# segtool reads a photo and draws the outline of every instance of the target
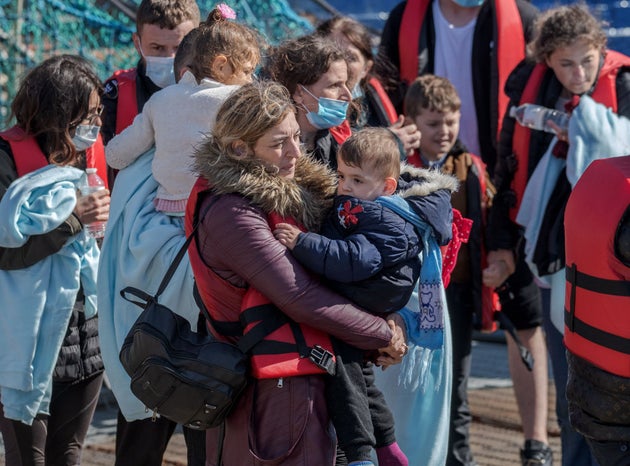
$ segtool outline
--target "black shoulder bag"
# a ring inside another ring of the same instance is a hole
[[[119,356],[121,363],[131,378],[131,389],[134,395],[152,411],[154,418],[159,415],[191,428],[202,430],[220,425],[229,414],[248,382],[249,363],[247,353],[260,339],[253,336],[241,338],[238,345],[217,341],[211,336],[193,332],[188,321],[168,308],[158,303],[158,298],[170,281],[197,230],[198,222],[173,261],[162,280],[154,296],[134,287],[127,287],[120,291],[122,297],[144,309],[128,333],[122,346]],[[133,295],[141,301],[130,299],[127,294]]]

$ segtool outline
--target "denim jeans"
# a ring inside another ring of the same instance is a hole
[[[593,456],[585,438],[573,429],[569,422],[568,403],[566,396],[566,389],[568,374],[568,367],[566,357],[566,349],[563,343],[563,335],[552,323],[550,317],[550,304],[551,294],[549,289],[540,288],[543,306],[543,327],[545,331],[548,351],[550,357],[556,394],[556,414],[561,433],[561,446],[562,466],[598,466],[597,462]]]

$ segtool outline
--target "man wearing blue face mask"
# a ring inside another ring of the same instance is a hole
[[[136,31],[133,35],[134,45],[140,57],[136,67],[128,70],[117,71],[106,81],[102,102],[104,106],[101,134],[105,143],[129,126],[151,96],[163,88],[175,83],[174,68],[174,57],[180,43],[187,34],[200,24],[200,10],[195,0],[142,0],[136,13]],[[176,423],[161,417],[154,421],[150,418],[132,421],[127,421],[119,408],[118,413],[116,439],[116,459],[115,466],[158,466],[162,464],[162,459],[168,443],[176,427]],[[205,464],[205,437],[204,432],[183,427],[187,448],[188,464],[198,466]]]
[[[401,105],[406,87],[419,75],[430,73],[447,78],[453,83],[462,102],[460,138],[469,152],[479,155],[486,164],[489,174],[493,177],[497,155],[497,140],[508,102],[503,90],[507,76],[525,55],[525,45],[531,37],[537,9],[525,0],[409,0],[401,3],[392,10],[383,31],[380,52],[392,62],[399,73],[400,93],[391,97],[395,105]],[[514,322],[519,338],[532,354],[535,362],[531,372],[521,363],[518,346],[508,337],[510,368],[526,441],[522,452],[523,464],[551,465],[551,451],[547,444],[547,354],[542,324],[542,310],[536,285],[526,266],[522,263],[499,289],[503,312]],[[467,398],[467,388],[470,366],[473,321],[471,312],[451,316],[453,347],[453,385],[448,465],[474,465],[469,442],[469,429],[472,420]],[[460,300],[472,302],[471,290],[463,290]]]
[[[200,22],[200,10],[195,0],[171,0],[165,1],[143,0],[138,8],[136,18],[136,31],[133,35],[133,43],[140,57],[136,67],[128,70],[117,71],[105,82],[103,124],[101,131],[105,144],[114,136],[130,125],[136,115],[141,112],[144,105],[152,94],[169,85],[175,83],[173,64],[174,57],[179,44],[187,33],[198,26]]]

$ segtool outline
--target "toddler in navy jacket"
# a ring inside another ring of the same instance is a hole
[[[274,231],[276,238],[290,249],[295,257],[308,269],[324,277],[331,287],[371,313],[386,316],[403,308],[411,296],[420,273],[421,262],[418,256],[422,249],[422,240],[414,225],[377,201],[380,196],[401,195],[415,212],[435,230],[439,244],[445,245],[451,238],[452,209],[450,202],[451,192],[457,188],[456,179],[439,173],[400,165],[400,153],[397,139],[389,130],[382,128],[366,128],[349,137],[340,148],[337,158],[339,184],[333,207],[322,225],[321,233],[303,232],[293,225],[279,223]],[[380,391],[374,384],[373,365],[366,361],[362,350],[334,341],[338,369],[327,385],[327,399],[340,446],[351,465],[370,465],[371,448],[375,448],[380,465],[407,465],[406,458],[396,443],[393,418]]]

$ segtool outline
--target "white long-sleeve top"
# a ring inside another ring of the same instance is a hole
[[[133,123],[109,142],[106,147],[106,158],[109,165],[116,169],[123,169],[132,163],[141,155],[155,145],[155,153],[152,163],[152,173],[159,185],[156,196],[157,203],[161,200],[184,204],[197,177],[191,171],[192,156],[195,148],[214,127],[217,112],[224,100],[240,86],[227,85],[205,78],[198,83],[192,73],[186,72],[178,83],[167,87],[152,95],[143,107],[143,111],[135,117]]]

